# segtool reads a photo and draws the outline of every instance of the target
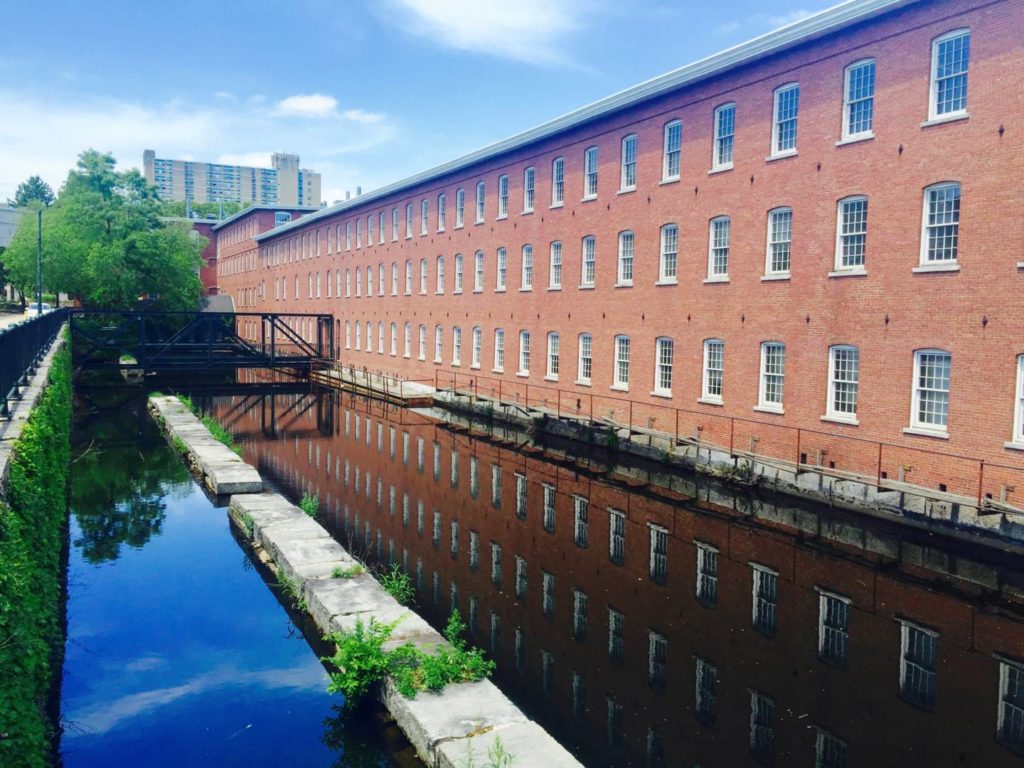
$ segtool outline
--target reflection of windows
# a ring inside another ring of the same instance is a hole
[[[613,509],[609,509],[609,558],[613,563],[620,564],[624,561],[625,513],[621,511]]]
[[[649,575],[653,581],[663,584],[667,578],[667,556],[668,532],[665,528],[651,524],[650,530]]]
[[[589,503],[586,498],[579,496],[574,496],[574,541],[578,547],[585,548],[588,544],[588,515]]]
[[[1000,741],[1018,751],[1024,751],[1024,667],[1019,663],[1007,660],[1000,660],[1000,683],[998,725],[997,733]]]
[[[751,691],[751,703],[749,740],[751,753],[758,764],[768,766],[772,765],[774,748],[774,729],[773,725],[775,704],[773,700],[755,691]]]
[[[752,626],[759,631],[768,634],[774,634],[777,624],[777,572],[759,565],[752,565]]]
[[[845,665],[848,655],[850,607],[851,601],[844,597],[821,591],[819,598],[819,622],[818,653],[821,660],[838,665]]]
[[[555,601],[555,575],[542,571],[542,611],[545,616],[552,617],[554,613]]]
[[[667,639],[654,631],[649,631],[648,685],[657,690],[663,689],[665,682],[665,668],[667,652]]]
[[[624,658],[624,614],[609,607],[608,612],[608,625],[609,629],[608,640],[608,654],[610,659],[616,663],[621,663]]]
[[[703,659],[697,658],[696,663],[695,686],[695,706],[697,717],[704,723],[709,726],[714,724],[716,716],[717,668]]]
[[[573,589],[573,636],[575,640],[582,641],[586,639],[587,627],[587,619],[588,597],[586,593],[577,589]]]
[[[815,754],[815,768],[845,768],[847,747],[846,743],[824,729],[818,728],[816,737]]]
[[[547,484],[543,484],[543,527],[546,531],[551,532],[555,531],[555,526],[556,504],[555,506],[556,492],[555,487]]]
[[[718,550],[708,545],[701,543],[697,543],[697,565],[696,594],[699,601],[707,607],[714,607],[717,603],[717,560]]]
[[[901,650],[900,687],[902,695],[911,702],[920,706],[930,708],[934,705],[935,697],[936,657],[938,635],[934,632],[901,620]]]

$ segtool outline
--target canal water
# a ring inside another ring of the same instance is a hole
[[[1020,555],[967,540],[946,540],[906,525],[757,493],[548,446],[535,446],[528,437],[481,425],[469,428],[432,412],[401,409],[349,395],[315,393],[202,398],[244,447],[245,457],[295,501],[304,493],[318,496],[325,523],[340,542],[374,565],[399,564],[417,589],[417,610],[439,628],[454,607],[466,616],[474,640],[497,660],[496,683],[589,766],[746,766],[995,767],[1024,765],[1024,571]]]
[[[78,390],[74,423],[66,646],[61,703],[63,733],[59,752],[65,768],[160,766],[302,766],[395,766],[416,764],[399,731],[374,711],[355,718],[341,710],[342,698],[328,695],[325,668],[271,589],[232,536],[225,509],[213,505],[154,426],[138,388],[98,387]]]

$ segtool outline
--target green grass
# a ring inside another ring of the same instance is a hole
[[[301,597],[298,585],[292,580],[285,576],[281,570],[278,570],[276,575],[278,588],[287,596],[292,607],[303,612],[307,612],[307,606],[305,600]]]
[[[360,564],[355,564],[346,568],[336,567],[331,571],[331,578],[351,579],[366,572],[365,570]]]
[[[303,494],[299,504],[300,509],[313,519],[317,519],[319,515],[319,498],[317,495]]]
[[[212,436],[240,456],[244,455],[242,446],[237,445],[232,435],[211,414],[202,412],[187,395],[179,394],[177,396],[179,401],[195,415],[199,418],[200,422],[208,429]]]
[[[394,564],[389,571],[386,571],[378,576],[379,583],[386,591],[402,605],[408,605],[412,604],[415,593],[412,583],[408,575],[401,570],[398,564]]]

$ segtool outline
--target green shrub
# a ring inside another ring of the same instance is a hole
[[[303,494],[299,504],[300,509],[313,519],[317,519],[319,514],[319,498],[317,495]]]
[[[378,580],[381,586],[402,605],[408,605],[412,604],[415,593],[412,583],[408,575],[403,572],[398,565],[394,563],[390,570],[379,575]]]
[[[335,567],[331,573],[331,578],[351,579],[366,572],[365,570],[360,564],[355,564],[347,568]]]

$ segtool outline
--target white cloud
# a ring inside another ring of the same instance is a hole
[[[570,61],[564,54],[563,39],[578,29],[582,15],[579,0],[565,0],[556,4],[546,0],[518,0],[513,3],[495,3],[476,0],[390,0],[388,23],[399,23],[405,31],[457,50],[483,53],[535,64],[564,64]]]
[[[218,99],[222,99],[228,101],[237,101],[237,97],[233,93],[226,91],[218,91],[214,93],[214,97]]]
[[[345,119],[364,124],[377,124],[383,121],[385,116],[380,113],[374,113],[358,108],[344,111],[342,115]]]
[[[293,116],[315,118],[327,118],[335,115],[338,102],[334,97],[318,93],[312,94],[302,94],[289,96],[277,103],[274,110],[274,114],[280,116]]]

